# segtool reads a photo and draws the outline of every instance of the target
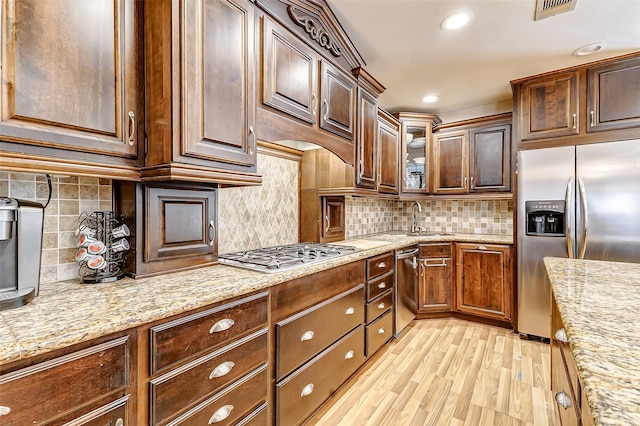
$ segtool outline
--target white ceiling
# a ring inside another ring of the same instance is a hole
[[[511,80],[640,50],[640,0],[577,0],[575,10],[537,21],[533,20],[536,5],[534,0],[329,0],[327,1],[367,64],[366,69],[387,88],[379,100],[381,106],[391,112],[412,111],[437,113],[447,122],[511,109]],[[443,32],[439,26],[446,16],[458,10],[469,10],[475,15],[469,26],[456,31]],[[578,47],[595,42],[607,42],[606,49],[591,56],[575,57],[571,55]],[[441,96],[435,104],[425,104],[420,99],[431,93]]]

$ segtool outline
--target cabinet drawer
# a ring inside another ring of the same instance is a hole
[[[210,309],[150,328],[151,361],[150,366],[152,375],[161,370],[216,346],[220,345],[266,324],[268,305],[267,293],[262,293]]]
[[[366,356],[368,357],[372,355],[392,337],[393,317],[391,311],[389,311],[369,325],[366,326]]]
[[[393,301],[393,292],[388,290],[388,293],[366,304],[366,319],[367,323],[371,322],[378,317],[391,308]]]
[[[339,295],[276,324],[276,336],[278,349],[276,367],[278,380],[282,378],[358,325],[364,322],[364,286],[360,285],[355,288]]]
[[[235,424],[255,410],[265,401],[267,394],[267,367],[266,365],[244,377],[208,400],[202,403],[170,423],[171,426],[180,424],[191,425],[228,425]]]
[[[420,244],[420,258],[451,258],[451,244]]]
[[[362,324],[360,326],[332,346],[298,371],[276,386],[276,425],[295,425],[300,423],[329,396],[350,376],[364,363],[364,330]]]
[[[1,398],[1,405],[9,407],[11,411],[2,420],[2,425],[44,424],[72,410],[78,409],[91,402],[126,388],[129,384],[129,340],[126,336],[73,353],[0,376]]]
[[[390,289],[392,289],[394,284],[394,276],[392,272],[388,274],[371,281],[367,283],[367,301],[371,301]]]
[[[394,256],[393,252],[389,252],[367,259],[367,280],[380,276],[388,272],[393,270],[394,264]]]
[[[259,366],[267,363],[268,355],[268,329],[264,329],[237,341],[217,351],[213,352],[171,372],[155,379],[150,381],[151,417],[152,424],[163,424],[171,417],[192,405],[201,401]]]

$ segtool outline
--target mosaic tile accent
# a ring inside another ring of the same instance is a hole
[[[52,176],[52,195],[51,200],[45,211],[45,216],[43,228],[43,249],[41,263],[41,283],[53,282],[78,278],[78,265],[73,258],[76,250],[75,230],[77,226],[77,219],[79,214],[84,211],[91,212],[98,210],[112,210],[111,187],[111,180],[95,178]],[[48,196],[48,187],[45,175],[41,174],[21,173],[9,173],[0,171],[0,196],[31,200],[45,204]]]
[[[429,200],[421,202],[423,213],[417,213],[418,225],[426,227],[431,232],[463,233],[468,234],[513,235],[513,200]],[[372,233],[396,230],[409,231],[411,227],[412,209],[413,201],[399,201],[368,199],[348,197],[346,201],[347,207],[346,225],[347,229],[347,238],[351,238]]]
[[[218,218],[219,254],[298,242],[298,219],[299,161],[277,157],[259,151],[257,172],[263,175],[263,186],[224,188],[219,189],[219,214]]]

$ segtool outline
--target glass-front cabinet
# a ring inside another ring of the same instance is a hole
[[[407,194],[429,194],[431,185],[430,180],[430,167],[431,143],[432,125],[439,123],[439,119],[435,115],[419,113],[399,113],[394,115],[402,122],[401,139],[402,150],[401,161],[402,193]]]

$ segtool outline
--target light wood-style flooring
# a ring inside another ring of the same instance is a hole
[[[351,380],[347,389],[341,392],[331,405],[314,418],[311,424],[352,426],[367,425],[395,425],[399,426],[450,425],[559,425],[550,386],[550,349],[548,344],[522,340],[510,330],[454,319],[417,320],[375,360],[371,367]]]

